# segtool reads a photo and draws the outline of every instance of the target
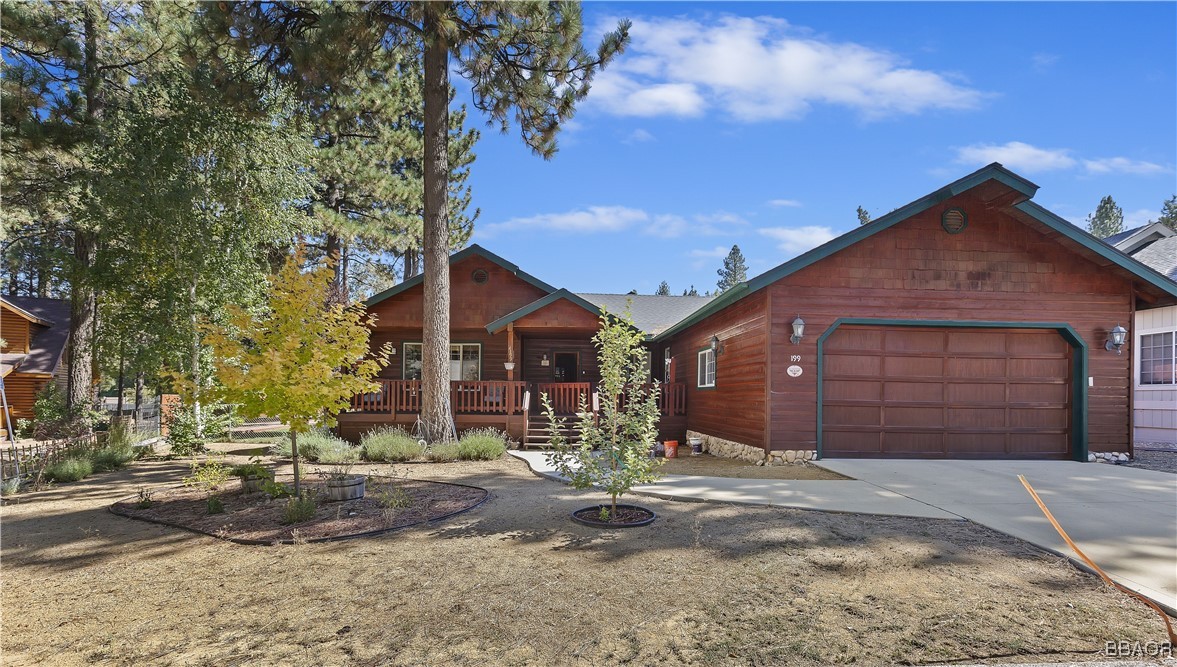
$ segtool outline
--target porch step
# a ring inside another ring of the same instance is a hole
[[[529,417],[526,434],[520,444],[523,449],[532,448],[551,448],[551,439],[547,419],[541,416],[533,416]],[[573,444],[578,444],[581,440],[580,430],[576,427],[571,416],[562,427],[558,427],[558,432]]]

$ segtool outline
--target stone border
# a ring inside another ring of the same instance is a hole
[[[703,443],[703,451],[718,457],[733,458],[761,465],[803,465],[816,460],[817,456],[816,450],[773,450],[766,452],[760,448],[694,431],[687,430],[687,443],[693,438],[700,438]]]

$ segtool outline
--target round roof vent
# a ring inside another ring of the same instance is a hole
[[[945,211],[942,215],[941,223],[944,230],[950,234],[957,234],[963,231],[967,226],[968,222],[966,213],[961,208],[952,208]]]
[[[475,284],[484,284],[489,281],[489,276],[488,272],[484,269],[479,268],[473,271],[471,275],[471,278]]]

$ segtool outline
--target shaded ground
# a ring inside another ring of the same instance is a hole
[[[1165,450],[1149,450],[1138,448],[1134,452],[1135,459],[1129,463],[1121,464],[1130,467],[1142,468],[1164,472],[1177,473],[1177,451]]]
[[[250,547],[114,516],[105,507],[142,486],[173,485],[188,471],[184,461],[143,462],[127,470],[32,494],[2,509],[3,634],[0,643],[6,665],[49,664],[173,665],[468,664],[864,664],[996,660],[1097,660],[1107,640],[1159,641],[1164,628],[1153,614],[1065,563],[1018,541],[966,522],[908,519],[637,499],[660,515],[649,528],[604,531],[573,524],[567,514],[602,498],[533,476],[519,460],[402,467],[397,472],[485,487],[493,494],[488,504],[443,523],[414,528],[371,539],[305,545]]]
[[[695,456],[689,454],[675,458],[661,459],[665,462],[659,470],[664,474],[672,474],[757,479],[828,480],[849,479],[843,476],[815,465],[801,464],[774,466],[757,466],[753,463],[730,458],[716,457],[709,454],[702,454]],[[680,454],[684,448],[679,448]]]

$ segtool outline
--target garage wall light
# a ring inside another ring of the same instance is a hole
[[[1118,355],[1122,355],[1122,346],[1126,343],[1127,331],[1119,323],[1109,332],[1109,338],[1105,344],[1105,349],[1109,351],[1114,349]]]
[[[710,341],[710,348],[716,355],[720,354],[724,351],[725,347],[720,340],[717,335],[713,335]]]
[[[799,315],[792,321],[792,327],[793,333],[790,338],[790,341],[794,344],[799,344],[803,337],[804,333],[805,323]]]

